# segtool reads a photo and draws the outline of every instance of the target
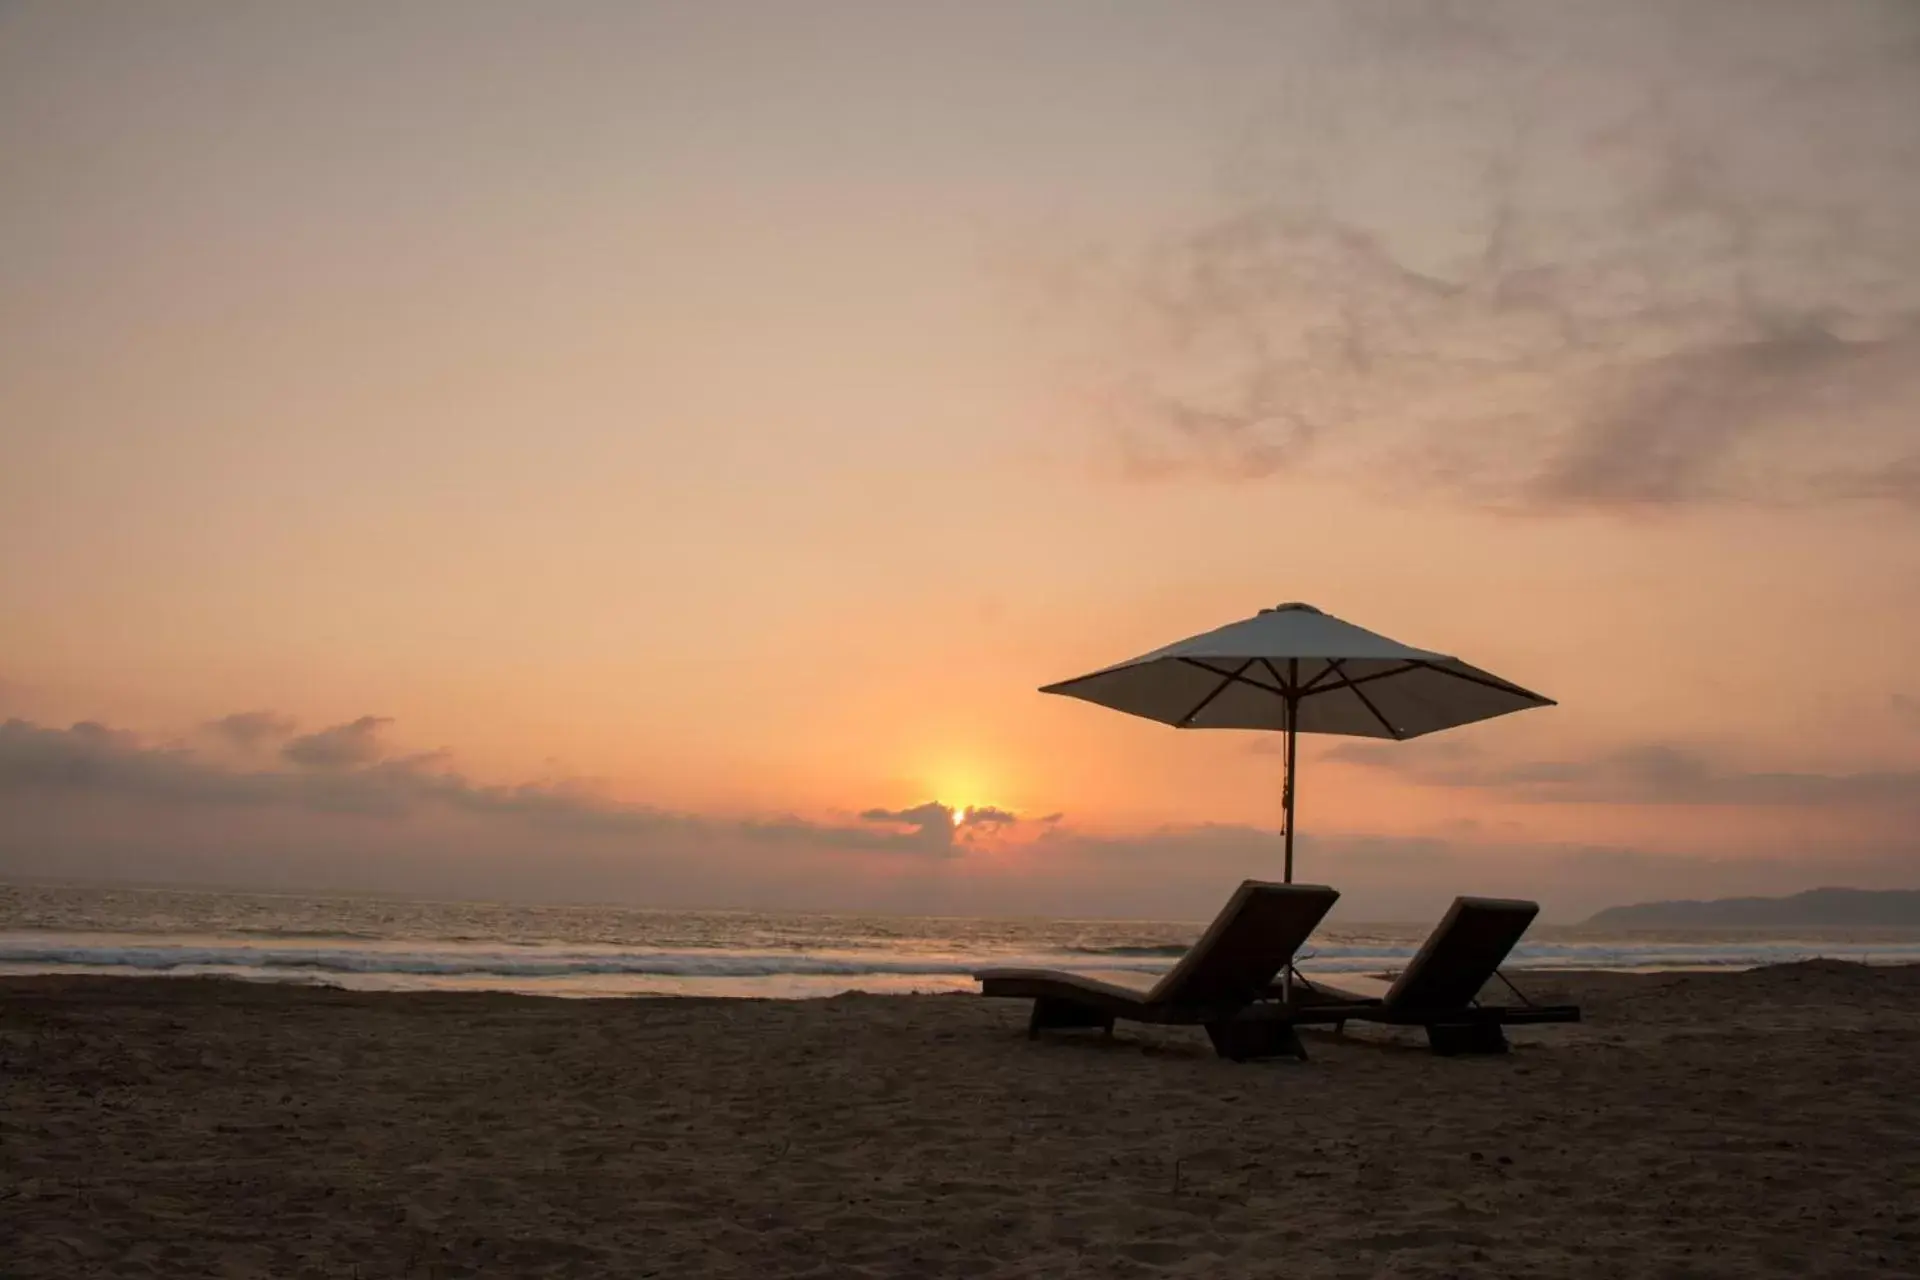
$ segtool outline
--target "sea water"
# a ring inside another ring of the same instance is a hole
[[[1194,942],[1205,922],[901,917],[724,911],[666,911],[596,905],[552,906],[204,891],[0,884],[0,974],[212,975],[379,990],[490,990],[574,997],[649,994],[815,998],[844,992],[933,992],[976,989],[970,973],[987,966],[1035,966],[1149,983]],[[1630,970],[1743,968],[1821,956],[1876,963],[1920,963],[1920,931],[1599,931],[1573,926],[1538,925],[1515,952],[1513,967]],[[1322,976],[1381,974],[1405,965],[1431,924],[1325,923],[1301,954],[1302,970]]]

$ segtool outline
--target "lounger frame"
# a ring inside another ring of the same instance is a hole
[[[1322,886],[1283,886],[1246,881],[1204,936],[1152,990],[1145,992],[1075,974],[1029,970],[990,970],[978,974],[986,996],[1033,999],[1028,1028],[1030,1039],[1050,1030],[1096,1029],[1111,1037],[1116,1020],[1204,1027],[1220,1056],[1237,1061],[1283,1056],[1308,1058],[1297,1028],[1329,1025],[1341,1033],[1349,1021],[1423,1028],[1432,1051],[1443,1056],[1507,1053],[1506,1027],[1581,1021],[1578,1006],[1534,1004],[1499,969],[1539,911],[1538,904],[1520,900],[1461,897],[1455,902],[1383,998],[1360,997],[1308,978],[1295,968],[1292,956],[1338,895]],[[1297,890],[1320,904],[1318,912],[1291,920],[1292,931],[1276,941],[1234,927],[1250,896]],[[1519,1004],[1481,1004],[1480,991],[1495,979],[1507,985]],[[1246,966],[1250,954],[1263,972],[1254,984]]]
[[[1016,978],[986,978],[989,996],[1034,999],[1027,1027],[1030,1040],[1049,1030],[1097,1029],[1110,1038],[1118,1019],[1153,1025],[1199,1026],[1205,1029],[1218,1055],[1235,1062],[1287,1056],[1306,1061],[1308,1054],[1284,1005],[1276,1001],[1211,1004],[1153,1004],[1139,998],[1124,999],[1085,989],[1068,992],[1060,986],[1041,982],[1028,983]]]
[[[1581,1012],[1576,1005],[1536,1005],[1509,980],[1499,968],[1539,911],[1538,904],[1522,900],[1460,897],[1454,903],[1384,998],[1359,998],[1296,976],[1306,988],[1306,997],[1292,1012],[1299,1025],[1331,1025],[1339,1032],[1351,1021],[1424,1028],[1432,1051],[1445,1056],[1507,1053],[1506,1026],[1580,1022]],[[1480,990],[1497,979],[1521,1002],[1516,1005],[1479,1003]]]
[[[996,969],[976,974],[987,997],[1032,999],[1029,1037],[1051,1030],[1097,1029],[1110,1036],[1116,1020],[1204,1027],[1219,1056],[1237,1061],[1284,1056],[1305,1059],[1306,1053],[1284,1004],[1272,1000],[1274,978],[1290,968],[1292,957],[1338,898],[1337,892],[1324,886],[1243,882],[1202,937],[1150,991],[1141,991],[1076,974],[1038,970]]]

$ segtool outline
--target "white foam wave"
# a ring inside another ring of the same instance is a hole
[[[188,942],[22,937],[0,935],[0,966],[12,968],[116,970],[140,973],[235,970],[282,976],[393,975],[551,979],[597,975],[676,978],[963,976],[988,966],[1040,967],[1087,972],[1162,973],[1172,957],[1059,952],[1040,955],[916,955],[898,952],[816,953],[695,950],[592,949],[514,946],[512,950],[466,947],[344,946],[328,947],[267,945],[251,940],[198,939]],[[1686,944],[1609,945],[1536,943],[1516,949],[1514,967],[1545,969],[1744,968],[1821,957],[1888,963],[1920,961],[1920,944],[1868,945],[1771,943],[1738,945]],[[1308,946],[1299,957],[1303,968],[1314,973],[1353,973],[1397,969],[1412,956],[1412,947],[1367,943]]]
[[[993,964],[1061,965],[1053,961],[1031,958],[975,958],[850,955],[765,954],[719,951],[544,952],[508,954],[494,951],[260,947],[248,945],[45,945],[0,941],[0,965],[126,969],[145,972],[216,968],[310,971],[317,973],[383,973],[445,976],[482,975],[523,978],[611,975],[712,977],[908,975],[964,975]],[[1153,971],[1166,966],[1104,963],[1097,968]]]

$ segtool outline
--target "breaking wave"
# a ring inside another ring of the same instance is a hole
[[[85,968],[151,973],[237,969],[281,976],[374,975],[548,979],[602,975],[675,978],[856,977],[866,975],[953,977],[996,966],[1158,974],[1185,950],[1178,946],[1073,947],[1042,954],[925,955],[879,950],[840,953],[770,952],[739,950],[585,949],[493,943],[490,947],[295,946],[209,939],[176,942],[26,937],[0,937],[0,966],[50,969]],[[1514,953],[1513,966],[1542,969],[1746,968],[1820,957],[1884,962],[1920,962],[1920,945],[1684,944],[1554,944],[1525,943]],[[1401,968],[1414,952],[1412,946],[1358,941],[1305,947],[1298,958],[1304,970],[1323,973],[1376,972]]]
[[[515,978],[552,978],[585,975],[622,975],[682,977],[843,976],[878,975],[964,975],[992,965],[1046,965],[1072,968],[1056,959],[1012,957],[973,958],[854,955],[761,954],[721,951],[535,952],[504,953],[496,951],[262,947],[246,945],[36,945],[13,940],[0,943],[0,965],[106,968],[162,973],[186,969],[226,968],[344,974],[493,975]],[[1166,966],[1102,962],[1098,968],[1155,971]]]

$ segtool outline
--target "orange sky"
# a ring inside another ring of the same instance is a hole
[[[0,799],[15,815],[0,871],[662,901],[980,911],[1201,912],[1240,874],[1271,874],[1279,760],[1243,734],[1176,734],[1033,689],[1292,598],[1543,690],[1562,703],[1364,763],[1317,742],[1304,750],[1301,823],[1322,849],[1304,868],[1377,912],[1423,910],[1442,891],[1527,892],[1567,915],[1625,896],[1913,881],[1920,686],[1908,662],[1920,625],[1920,75],[1920,20],[1902,4],[1622,6],[1600,15],[1531,4],[1415,13],[1401,6],[1148,5],[751,7],[456,4],[277,7],[23,4],[0,14],[0,607]],[[380,716],[335,769],[393,801],[387,827],[341,826],[339,794],[264,789],[233,811],[219,780],[300,773],[292,740]],[[540,816],[671,814],[679,824],[576,848],[484,789],[540,796]],[[865,815],[933,802],[1020,815],[949,841]],[[263,708],[288,722],[246,750],[202,725]],[[909,851],[861,846],[866,832],[911,836]],[[807,831],[768,837],[755,824],[792,815]],[[74,739],[83,719],[138,737]],[[485,867],[425,851],[487,848]]]

